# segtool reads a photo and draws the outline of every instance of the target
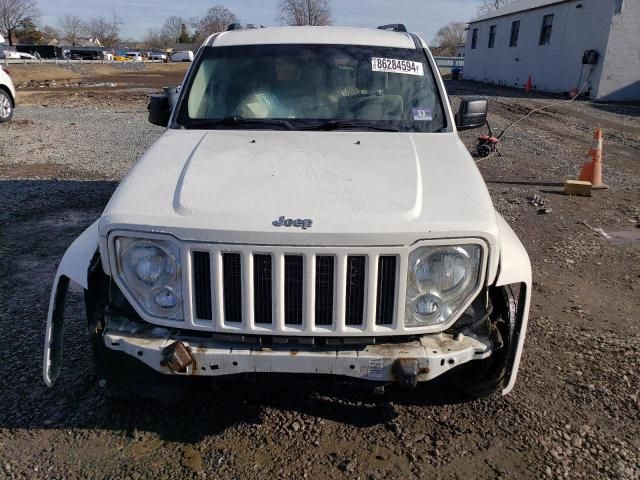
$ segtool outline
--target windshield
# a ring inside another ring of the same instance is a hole
[[[446,127],[444,110],[426,54],[423,50],[343,45],[259,45],[205,48],[190,84],[186,86],[185,95],[178,116],[178,122],[186,128],[226,128],[312,129],[340,129],[424,132],[436,132]]]

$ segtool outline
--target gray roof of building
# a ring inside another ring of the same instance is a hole
[[[519,13],[524,11],[536,9],[556,4],[563,3],[575,0],[517,0],[488,14],[476,18],[469,23],[474,23],[508,15]]]

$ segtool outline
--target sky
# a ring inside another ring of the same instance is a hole
[[[160,28],[166,18],[173,16],[181,16],[187,19],[201,15],[210,7],[219,4],[226,6],[243,22],[261,24],[268,26],[277,25],[276,16],[278,0],[66,0],[38,0],[41,15],[39,24],[57,26],[59,17],[68,13],[84,18],[100,16],[111,17],[114,11],[124,20],[120,36],[125,40],[141,40],[150,28]],[[404,23],[410,31],[417,33],[428,42],[432,40],[439,28],[453,21],[467,21],[476,16],[480,0],[330,0],[335,25],[342,26],[373,27],[383,24],[394,23]]]

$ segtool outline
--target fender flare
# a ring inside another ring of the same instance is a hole
[[[67,293],[70,281],[88,290],[88,273],[91,262],[97,251],[99,242],[98,221],[96,221],[83,232],[70,246],[65,253],[58,267],[51,294],[47,320],[44,346],[43,369],[43,378],[46,385],[50,387],[54,384],[59,375],[62,361],[63,331],[64,313]]]
[[[524,345],[528,320],[531,297],[532,281],[532,270],[530,260],[525,248],[515,233],[502,216],[496,213],[500,232],[501,244],[499,270],[494,286],[499,287],[514,284],[520,285],[520,293],[518,301],[515,334],[516,345],[507,368],[507,383],[502,391],[503,396],[508,394],[514,387]]]

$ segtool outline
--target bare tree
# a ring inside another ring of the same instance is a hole
[[[161,30],[154,29],[150,29],[145,36],[143,40],[144,45],[146,49],[151,50],[161,50],[167,45],[167,40],[164,36]]]
[[[66,14],[59,20],[58,24],[60,28],[62,33],[66,39],[72,43],[72,46],[76,46],[76,43],[79,37],[83,35],[84,29],[84,24],[81,18],[74,15]]]
[[[228,26],[233,23],[238,21],[238,19],[234,13],[226,7],[220,5],[216,5],[208,10],[204,16],[193,18],[190,22],[195,31],[193,38],[194,43],[201,43],[208,35],[227,30]]]
[[[485,15],[490,13],[496,10],[513,2],[515,0],[483,0],[482,5],[478,9],[478,15]]]
[[[13,45],[13,37],[15,30],[21,27],[27,22],[31,22],[40,15],[37,8],[37,4],[35,0],[0,0],[0,31],[8,40],[10,45]]]
[[[54,27],[49,25],[45,25],[41,30],[42,36],[42,43],[48,43],[54,40],[58,40],[60,37],[60,32]]]
[[[91,37],[98,39],[103,46],[110,47],[114,46],[119,40],[119,36],[120,28],[122,24],[122,20],[114,12],[112,19],[108,20],[103,17],[93,18],[88,21],[84,24],[84,32]]]
[[[176,16],[172,16],[166,19],[161,29],[160,33],[164,39],[169,42],[174,43],[178,43],[182,32],[182,26],[186,24],[186,21],[181,17]]]
[[[447,56],[455,56],[456,50],[459,44],[464,43],[466,38],[466,23],[458,22],[453,22],[439,29],[434,39],[434,50],[438,55]]]
[[[306,25],[317,26],[332,25],[332,20],[329,0],[280,0],[278,8],[279,12],[278,19],[282,25],[299,26],[304,26]]]

